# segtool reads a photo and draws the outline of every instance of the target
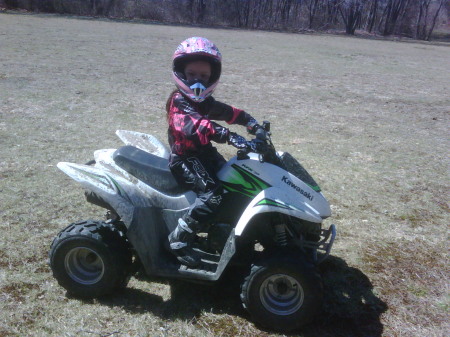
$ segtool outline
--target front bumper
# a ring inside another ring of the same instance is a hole
[[[316,242],[306,241],[303,243],[303,247],[313,249],[313,257],[314,263],[319,264],[323,262],[330,254],[336,235],[336,227],[333,223],[328,229],[321,229],[320,240]],[[319,257],[318,252],[324,252]]]

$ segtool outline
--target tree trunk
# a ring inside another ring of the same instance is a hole
[[[369,15],[367,29],[369,33],[371,33],[373,29],[376,19],[378,8],[378,0],[373,0],[372,5],[371,4]]]
[[[427,35],[426,40],[429,41],[431,40],[431,36],[435,26],[437,18],[441,10],[444,3],[444,0],[440,0],[439,6],[434,16],[431,27],[430,28]]]

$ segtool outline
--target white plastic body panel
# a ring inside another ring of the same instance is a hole
[[[154,136],[143,133],[133,131],[123,130],[117,130],[116,135],[123,141],[125,145],[131,145],[136,147],[144,151],[151,153],[160,157],[168,159],[170,154],[170,152],[167,146],[161,142]]]

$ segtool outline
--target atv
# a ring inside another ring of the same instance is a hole
[[[126,145],[117,149],[99,150],[94,153],[94,160],[84,165],[65,162],[58,163],[57,167],[84,187],[87,201],[107,209],[105,221],[83,221],[72,223],[58,234],[52,242],[49,254],[49,264],[58,283],[74,297],[91,298],[103,296],[125,287],[133,274],[140,269],[149,277],[211,283],[224,277],[226,271],[235,268],[240,271],[240,299],[254,322],[264,327],[280,331],[291,331],[309,322],[321,308],[322,284],[317,267],[330,253],[336,234],[334,224],[327,229],[322,228],[323,221],[331,215],[330,207],[318,185],[299,162],[287,152],[277,152],[271,140],[270,123],[265,121],[247,148],[242,149],[221,168],[218,175],[226,191],[218,213],[204,232],[196,237],[194,248],[201,257],[201,265],[193,269],[182,265],[168,249],[168,235],[196,198],[195,193],[179,186],[168,168],[169,149],[152,135],[124,130],[115,132]]]

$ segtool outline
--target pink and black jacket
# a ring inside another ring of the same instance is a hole
[[[253,117],[244,111],[218,101],[211,97],[200,103],[195,103],[185,98],[180,92],[175,92],[172,96],[170,104],[168,117],[169,123],[168,135],[171,152],[170,163],[190,157],[207,156],[209,152],[214,149],[211,142],[224,143],[228,140],[229,130],[212,121],[225,121],[229,124],[237,124],[245,126],[256,122]]]

